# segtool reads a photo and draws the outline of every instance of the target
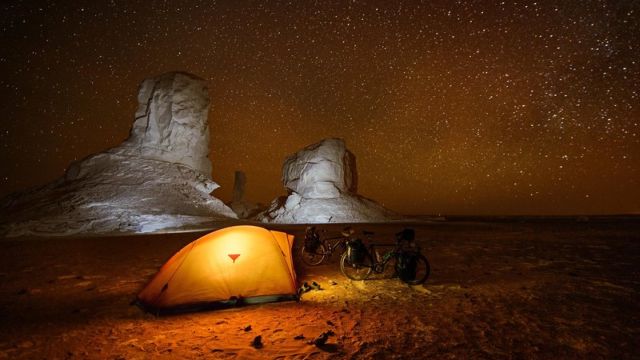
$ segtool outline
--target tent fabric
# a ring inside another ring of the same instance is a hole
[[[254,226],[243,225],[229,227],[212,232],[188,244],[167,261],[151,281],[139,294],[137,298],[139,304],[149,310],[201,308],[213,308],[252,303],[296,298],[296,278],[291,252],[294,236],[289,234]]]

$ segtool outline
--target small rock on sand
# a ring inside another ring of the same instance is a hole
[[[255,337],[251,343],[251,346],[257,349],[259,349],[263,347],[262,339],[263,338],[259,335]]]

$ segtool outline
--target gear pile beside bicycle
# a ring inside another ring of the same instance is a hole
[[[363,235],[368,238],[367,245],[360,237],[354,236],[355,232],[352,228],[346,227],[339,236],[322,239],[315,226],[308,226],[305,232],[304,244],[301,250],[301,257],[304,263],[310,266],[318,265],[329,258],[339,248],[343,251],[340,260],[340,269],[343,275],[352,280],[366,280],[372,273],[381,274],[388,274],[391,269],[390,277],[397,277],[402,281],[411,285],[416,285],[424,283],[430,274],[430,265],[427,259],[421,252],[415,241],[415,233],[413,229],[407,228],[395,234],[395,244],[371,242],[375,233],[363,231]],[[381,251],[385,248],[390,248],[390,250]]]

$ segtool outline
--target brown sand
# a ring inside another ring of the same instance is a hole
[[[252,358],[304,359],[327,358],[637,358],[640,347],[640,221],[607,219],[599,221],[469,222],[439,223],[415,226],[420,243],[432,266],[432,275],[424,286],[410,287],[391,277],[352,283],[340,274],[336,253],[330,263],[312,269],[296,264],[300,281],[317,280],[326,290],[307,292],[300,303],[288,302],[156,318],[128,304],[168,257],[201,234],[192,233],[148,236],[31,239],[6,239],[0,243],[0,359],[47,359]],[[355,228],[373,230],[386,239],[403,225],[368,225]],[[329,329],[335,333],[322,348],[307,343]],[[262,335],[264,347],[256,350],[249,345],[256,335]],[[284,227],[299,236],[304,227]]]

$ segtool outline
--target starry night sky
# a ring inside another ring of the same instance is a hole
[[[638,1],[489,2],[299,1],[288,2],[106,1],[66,2],[2,1],[0,83],[3,116],[0,125],[0,195],[48,182],[63,174],[70,162],[119,144],[128,134],[136,107],[136,87],[145,78],[175,69],[190,72],[208,80],[212,103],[210,111],[212,178],[222,186],[214,195],[230,201],[234,170],[243,169],[248,176],[248,200],[267,202],[284,193],[280,178],[283,157],[326,137],[343,137],[358,160],[359,192],[396,211],[409,214],[600,214],[640,213],[640,5]]]

